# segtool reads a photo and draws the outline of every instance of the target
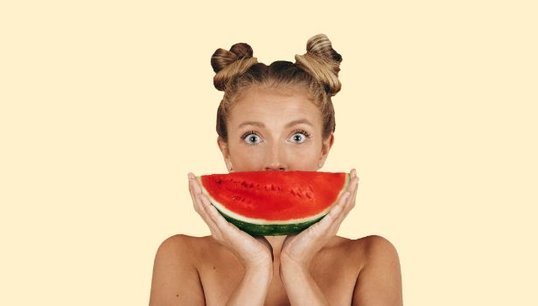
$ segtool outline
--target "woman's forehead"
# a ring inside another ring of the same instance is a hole
[[[319,109],[306,95],[299,92],[292,93],[292,92],[265,91],[261,92],[247,92],[241,100],[237,101],[230,113],[230,127],[239,128],[247,124],[269,126],[281,126],[286,127],[292,124],[308,124],[314,126],[321,125],[321,114]]]

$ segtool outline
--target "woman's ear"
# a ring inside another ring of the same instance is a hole
[[[228,143],[220,136],[218,136],[217,141],[219,148],[220,149],[222,154],[227,168],[230,173],[232,170],[232,166],[230,158]]]
[[[322,141],[321,155],[318,166],[318,170],[320,167],[321,169],[324,164],[330,150],[334,142],[334,133],[331,133],[327,138]]]

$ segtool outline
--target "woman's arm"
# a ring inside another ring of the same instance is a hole
[[[310,272],[305,268],[294,263],[286,263],[282,262],[280,270],[280,275],[287,292],[291,305],[297,306],[301,305],[316,306],[329,306],[330,304],[313,278]]]
[[[401,273],[399,259],[396,249],[389,241],[382,237],[378,236],[370,236],[365,238],[365,264],[358,276],[354,291],[352,305],[355,306],[403,306]]]
[[[264,304],[272,276],[272,269],[269,265],[268,267],[261,266],[257,267],[247,268],[243,277],[238,287],[234,291],[225,306],[261,305],[265,305]]]
[[[180,235],[176,235],[165,240],[158,249],[154,264],[153,274],[150,297],[150,306],[173,305],[198,305],[202,306],[206,304],[200,279],[193,261],[191,249],[185,236]]]

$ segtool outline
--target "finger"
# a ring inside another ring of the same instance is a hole
[[[350,196],[344,206],[344,208],[346,212],[350,210],[352,207],[348,207],[354,205],[354,198],[355,198],[358,185],[358,177],[357,177],[355,169],[352,169],[350,173],[350,181],[346,189],[346,191],[350,193]]]
[[[211,234],[217,238],[220,237],[220,231],[215,223],[206,211],[203,206],[202,197],[203,195],[197,181],[194,176],[189,173],[189,187],[191,192],[191,196],[193,203],[193,205],[197,213],[201,216],[203,220],[208,226],[211,232]]]
[[[203,193],[199,183],[194,176],[189,177],[193,192],[194,202],[196,205],[197,210],[202,214],[210,219],[211,219],[204,206],[205,206],[204,203],[203,199],[205,199],[209,204],[209,202],[206,197]]]
[[[335,222],[333,223],[337,223],[339,224],[346,218],[350,211],[354,208],[355,204],[355,202],[358,186],[358,180],[356,177],[352,179],[348,192],[349,192],[349,196],[346,200],[343,206],[342,212],[337,216]]]
[[[199,188],[196,188],[196,180],[195,175],[189,172],[188,174],[188,178],[189,190],[194,203],[194,195],[199,192]]]
[[[329,218],[331,222],[327,230],[332,233],[336,234],[341,224],[347,215],[351,210],[354,206],[355,199],[358,183],[358,179],[355,174],[353,169],[352,172],[352,178],[347,190],[346,193],[347,196],[342,196],[341,202],[331,210],[332,216]]]
[[[234,231],[232,224],[228,223],[220,214],[203,193],[200,185],[193,174],[189,172],[189,178],[191,182],[192,188],[194,195],[194,201],[197,210],[202,217],[204,221],[208,226],[210,230],[212,235],[220,242],[223,238],[223,230],[230,232],[230,228]],[[240,229],[235,228],[236,232]]]
[[[346,191],[341,196],[339,200],[331,209],[327,215],[319,222],[311,226],[309,230],[317,232],[320,234],[326,232],[328,232],[334,235],[337,231],[344,218],[346,217],[350,210],[354,207],[354,203],[357,189],[358,182],[358,178],[356,174],[356,170],[352,169],[350,172],[351,176],[351,180],[348,186]]]
[[[348,199],[344,209],[345,213],[344,214],[346,215],[354,208],[355,204],[358,187],[358,177],[354,177],[351,182],[350,184],[349,193],[350,191],[350,196]]]
[[[200,189],[196,180],[194,176],[189,176],[189,188],[194,207],[196,211],[200,214],[203,214],[203,210],[201,205],[201,201],[197,198],[200,193],[201,195],[201,189]]]
[[[234,225],[230,223],[218,212],[218,211],[209,201],[206,196],[202,194],[200,197],[204,211],[205,211],[212,222],[219,231],[225,230],[229,230],[229,229],[234,227],[238,230],[240,230],[236,227],[231,225]]]
[[[193,191],[196,193],[202,193],[201,188],[196,178],[193,173],[189,173],[188,176],[190,182],[194,184],[192,184],[193,187]]]
[[[357,193],[358,191],[359,182],[359,178],[357,177],[356,176],[356,181],[355,183],[353,195],[350,198],[352,208],[354,208],[356,204]]]
[[[350,195],[350,191],[346,191],[341,197],[337,203],[333,206],[329,212],[318,224],[321,223],[321,225],[320,226],[328,228],[332,223],[336,221],[338,217],[342,212],[347,201]]]
[[[208,207],[212,207],[215,210],[214,208],[207,198],[204,194],[200,194],[197,196],[200,204],[201,210],[207,221],[206,221],[210,227],[212,229],[217,233],[221,233],[220,225],[216,221],[213,213],[209,210],[208,211]]]
[[[201,196],[202,200],[204,209],[215,225],[215,229],[219,234],[220,240],[225,241],[224,245],[230,245],[234,248],[237,247],[241,248],[240,245],[244,244],[246,240],[256,240],[254,238],[240,229],[235,225],[227,221],[220,213],[209,201],[204,195]],[[265,239],[264,237],[261,238]]]

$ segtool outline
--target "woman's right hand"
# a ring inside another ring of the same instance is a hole
[[[209,227],[213,238],[233,252],[240,260],[246,269],[270,269],[267,271],[272,271],[272,267],[273,255],[271,246],[265,237],[253,237],[238,228],[224,219],[208,199],[201,191],[201,187],[194,174],[189,173],[189,188],[193,203],[195,209]]]

